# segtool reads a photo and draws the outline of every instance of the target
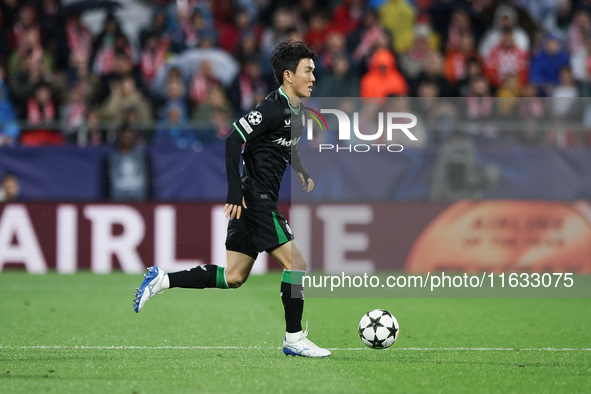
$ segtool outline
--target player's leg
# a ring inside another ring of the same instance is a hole
[[[248,277],[258,254],[250,243],[245,225],[245,218],[231,220],[229,222],[226,242],[227,254],[227,268],[211,264],[198,266],[191,269],[172,273],[167,273],[157,267],[150,267],[144,277],[145,279],[137,290],[133,302],[134,311],[139,312],[150,298],[170,288],[193,288],[197,289],[212,288],[219,288],[223,289],[239,287]]]
[[[226,281],[229,288],[238,288],[247,280],[249,276],[255,261],[255,258],[246,254],[229,250],[226,253],[226,258],[227,266],[225,271],[226,275]]]
[[[286,334],[283,346],[283,350],[286,355],[302,356],[309,357],[328,357],[331,353],[329,350],[320,348],[307,338],[307,331],[302,333],[302,327],[301,322],[303,313],[304,299],[302,280],[306,270],[307,264],[296,242],[292,240],[269,252],[271,256],[283,266],[284,270],[282,275],[281,288],[281,296],[284,307],[286,324]]]
[[[165,290],[171,288],[192,288],[196,289],[213,288],[227,289],[228,288],[236,288],[246,281],[251,271],[255,258],[243,253],[232,251],[227,251],[227,268],[215,265],[201,265],[188,270],[170,273],[166,273],[161,269],[157,267],[150,267],[144,277],[144,281],[137,290],[134,300],[134,311],[139,312],[147,301],[155,295],[161,293]]]
[[[307,267],[306,262],[301,253],[295,241],[290,241],[269,252],[272,257],[281,264],[284,269],[281,281],[281,298],[284,306],[286,325],[286,331],[288,339],[302,331],[301,321],[303,312],[304,302],[303,288],[301,281]]]
[[[170,284],[169,288],[193,288],[197,289],[212,288],[218,288],[223,289],[232,288],[236,288],[246,281],[250,273],[255,260],[254,258],[246,254],[234,251],[227,251],[226,258],[227,267],[215,265],[204,265],[198,266],[192,269],[168,274],[170,280]]]

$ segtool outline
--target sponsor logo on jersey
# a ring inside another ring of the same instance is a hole
[[[286,127],[290,127],[291,125],[291,118],[287,119],[284,119],[284,122]]]
[[[276,144],[281,145],[279,146],[290,147],[298,143],[301,137],[297,137],[290,140],[288,140],[284,138],[279,138],[272,141],[276,143]]]
[[[251,126],[248,123],[244,117],[243,117],[239,119],[239,122],[247,133],[250,134],[253,130]]]
[[[250,124],[254,126],[260,124],[262,120],[262,114],[258,111],[252,111],[247,115],[247,119]]]

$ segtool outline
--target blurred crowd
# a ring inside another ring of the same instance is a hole
[[[133,37],[126,35],[114,7],[102,10],[106,15],[100,32],[93,35],[84,21],[85,10],[53,0],[0,0],[0,145],[107,145],[117,141],[117,130],[135,130],[139,144],[167,144],[196,148],[209,141],[224,138],[231,130],[232,121],[247,112],[276,85],[269,62],[274,44],[287,39],[304,40],[318,52],[314,97],[471,97],[466,109],[475,117],[492,116],[494,112],[544,112],[543,105],[530,100],[525,108],[509,104],[494,109],[490,98],[547,97],[574,98],[591,96],[591,0],[306,0],[286,2],[266,0],[148,0],[152,14],[150,23],[138,29]],[[173,60],[190,54],[200,54],[190,70]],[[227,79],[220,77],[235,63],[238,70]],[[226,67],[219,59],[230,58]]]

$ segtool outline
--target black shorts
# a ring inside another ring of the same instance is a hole
[[[269,252],[281,245],[294,239],[291,229],[282,215],[276,206],[255,207],[251,206],[246,209],[243,208],[241,218],[230,220],[228,224],[226,243],[226,250],[238,252],[257,258],[258,253],[265,251]]]

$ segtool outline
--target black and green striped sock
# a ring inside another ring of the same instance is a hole
[[[225,274],[225,268],[217,265],[201,265],[192,269],[168,274],[170,282],[170,288],[176,287],[183,288],[196,288],[198,289],[218,287],[217,288],[227,289],[228,287]]]

